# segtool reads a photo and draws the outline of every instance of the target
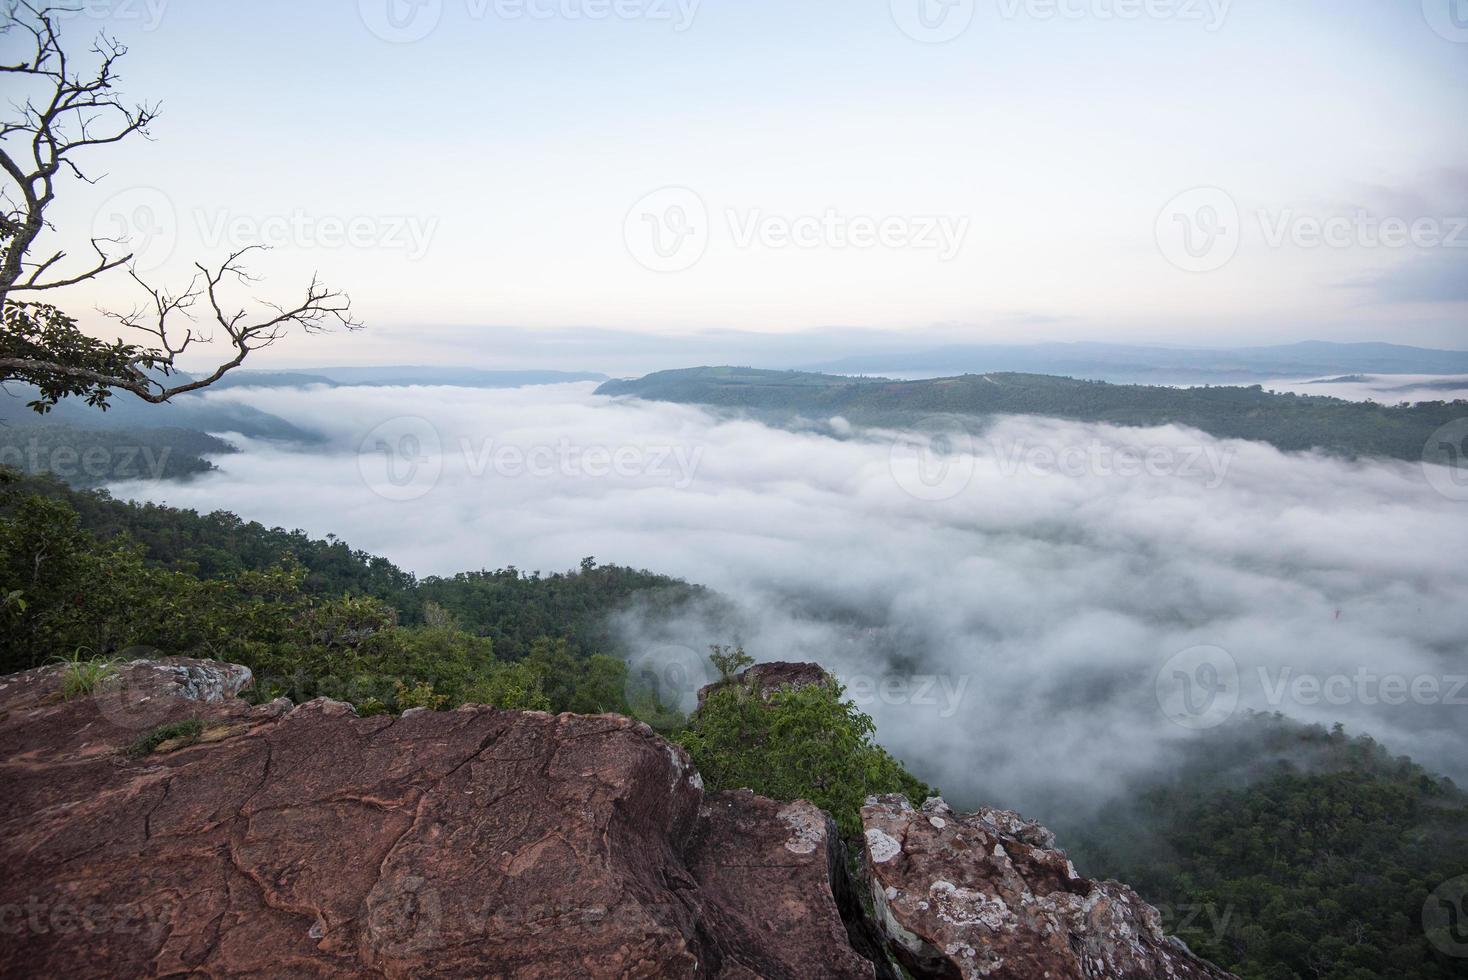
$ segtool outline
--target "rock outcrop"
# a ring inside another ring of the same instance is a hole
[[[1122,884],[1081,879],[1048,830],[1007,811],[985,809],[969,814],[956,813],[939,798],[916,808],[900,796],[871,799],[863,810],[868,865],[879,923],[899,959],[916,976],[1002,980],[1230,980],[1231,975],[1193,957],[1182,943],[1163,934],[1159,913]]]
[[[916,810],[902,798],[875,799],[864,812],[877,922],[867,915],[830,817],[807,802],[780,804],[745,791],[706,794],[685,753],[629,718],[502,711],[478,707],[363,718],[340,702],[249,704],[234,696],[250,679],[243,667],[178,659],[127,664],[86,695],[62,698],[63,667],[47,667],[0,679],[0,976],[416,977],[707,977],[728,980],[894,977],[881,947],[884,935],[915,977],[1223,979],[1162,935],[1156,914],[1122,886],[1081,881],[1044,830],[996,810],[962,817],[935,800]],[[825,673],[799,665],[759,678],[763,684],[824,682]]]
[[[685,754],[636,722],[616,716],[558,716],[478,708],[363,718],[339,702],[248,704],[224,695],[247,675],[196,661],[129,665],[92,696],[60,700],[60,667],[0,679],[0,925],[0,972],[8,976],[62,976],[713,977],[734,978],[873,977],[873,965],[851,950],[832,894],[837,845],[825,814],[804,803],[778,804],[743,793],[706,795]],[[199,722],[176,750],[131,757],[126,750],[149,725]]]
[[[739,683],[753,683],[767,696],[770,692],[782,689],[798,689],[806,686],[828,684],[832,682],[831,675],[820,665],[811,663],[770,662],[754,665],[735,675],[733,681]],[[697,701],[700,708],[709,694],[722,686],[725,682],[720,681],[704,686],[698,693]]]

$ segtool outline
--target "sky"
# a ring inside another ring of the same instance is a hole
[[[636,679],[647,670],[689,698],[708,677],[707,643],[741,643],[760,660],[817,661],[840,676],[887,746],[962,807],[984,802],[1052,821],[1121,791],[1129,779],[1172,766],[1179,748],[1254,709],[1367,733],[1434,770],[1468,780],[1468,684],[1460,642],[1468,623],[1468,524],[1461,519],[1468,488],[1442,468],[1390,460],[1346,461],[1172,427],[1118,428],[1022,416],[945,430],[941,438],[854,428],[837,420],[790,432],[681,405],[595,397],[590,383],[489,391],[458,388],[229,389],[203,396],[281,413],[324,438],[308,448],[231,437],[243,452],[216,457],[220,471],[192,481],[117,484],[115,493],[208,511],[223,507],[268,525],[332,534],[422,575],[511,566],[549,572],[575,568],[584,557],[681,576],[729,599],[679,615],[633,609],[618,620]],[[1178,675],[1223,685],[1220,697],[1185,708]]]
[[[254,366],[401,362],[514,365],[505,338],[522,329],[566,335],[567,368],[579,369],[575,331],[610,330],[663,336],[715,331],[861,330],[914,343],[1096,340],[1214,346],[1305,340],[1376,340],[1460,349],[1468,345],[1468,16],[1459,0],[694,0],[262,0],[241,5],[179,0],[91,0],[65,27],[77,43],[105,28],[131,46],[122,74],[126,95],[163,104],[153,135],[93,153],[94,186],[69,181],[52,211],[53,242],[81,256],[92,233],[129,236],[145,279],[181,286],[195,261],[218,262],[234,247],[265,242],[254,298],[293,301],[313,274],[351,294],[367,333],[294,340],[251,361]],[[69,290],[63,304],[100,332],[96,308],[131,308],[139,295],[124,275]]]

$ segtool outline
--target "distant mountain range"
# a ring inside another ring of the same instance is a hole
[[[319,437],[276,415],[236,402],[207,399],[199,394],[182,395],[165,404],[152,405],[125,393],[113,395],[106,412],[92,407],[78,399],[64,399],[42,417],[26,406],[37,396],[35,389],[17,383],[0,391],[0,425],[25,427],[48,423],[95,430],[133,430],[167,428],[207,432],[233,432],[249,437],[303,443],[319,442]]]
[[[479,388],[504,388],[607,380],[607,374],[540,370],[515,371],[429,366],[374,366],[370,367],[346,367],[275,371],[239,370],[232,372],[216,383],[215,388],[246,387],[286,387],[310,385],[383,387],[388,386],[449,386]]]
[[[1289,345],[1227,349],[1194,349],[1086,343],[1051,343],[1021,346],[1005,345],[953,345],[903,353],[868,353],[800,366],[802,370],[831,374],[955,375],[1006,372],[1060,375],[1117,382],[1199,384],[1365,374],[1416,374],[1447,375],[1468,373],[1468,351],[1436,350],[1382,343],[1303,342]]]
[[[1419,461],[1434,431],[1468,413],[1468,403],[1436,401],[1398,407],[1319,396],[1271,393],[1257,386],[1184,388],[1121,384],[1033,374],[995,373],[927,380],[905,381],[725,367],[708,367],[655,373],[637,380],[608,382],[597,389],[598,394],[702,405],[744,413],[775,425],[840,417],[851,423],[875,426],[908,426],[936,416],[1029,415],[1130,426],[1187,425],[1218,437],[1258,440],[1287,451],[1320,450],[1344,456],[1375,455]]]
[[[25,428],[48,423],[86,429],[114,431],[163,429],[238,433],[247,437],[308,444],[320,441],[320,437],[274,414],[235,401],[212,399],[200,392],[184,394],[163,405],[150,405],[122,392],[113,396],[105,413],[76,399],[65,399],[42,417],[26,406],[38,394],[32,386],[13,384],[0,389],[0,424]],[[275,371],[239,370],[226,375],[205,392],[249,387],[352,386],[425,386],[442,385],[479,388],[505,388],[575,382],[605,381],[605,374],[552,371],[501,371],[446,367],[387,366]],[[174,385],[189,382],[195,376],[179,371],[165,381]]]

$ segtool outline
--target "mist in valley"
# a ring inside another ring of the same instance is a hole
[[[702,657],[708,643],[741,643],[759,660],[814,660],[833,671],[877,722],[880,741],[956,804],[995,803],[1047,819],[1095,806],[1137,776],[1168,770],[1189,741],[1254,709],[1363,732],[1461,782],[1468,717],[1461,638],[1468,630],[1468,528],[1447,475],[1400,463],[1285,454],[1255,442],[1222,441],[1180,428],[1126,429],[1016,416],[985,426],[933,419],[922,434],[857,429],[835,418],[788,431],[680,405],[607,399],[578,384],[499,390],[436,388],[237,389],[208,394],[209,400],[264,407],[322,435],[324,444],[307,449],[232,436],[243,452],[218,459],[221,471],[184,483],[123,483],[114,493],[206,511],[224,509],[319,536],[330,532],[423,576],[507,566],[548,572],[574,568],[582,558],[652,569],[709,586],[722,597],[670,621],[634,606],[616,620],[637,677],[650,672],[686,700],[711,674]]]

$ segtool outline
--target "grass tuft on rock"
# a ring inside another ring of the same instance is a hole
[[[159,725],[141,735],[131,743],[126,752],[130,758],[141,758],[152,753],[165,743],[175,741],[179,743],[171,748],[180,748],[197,742],[204,731],[204,723],[198,719],[189,719],[181,721],[171,722]]]

